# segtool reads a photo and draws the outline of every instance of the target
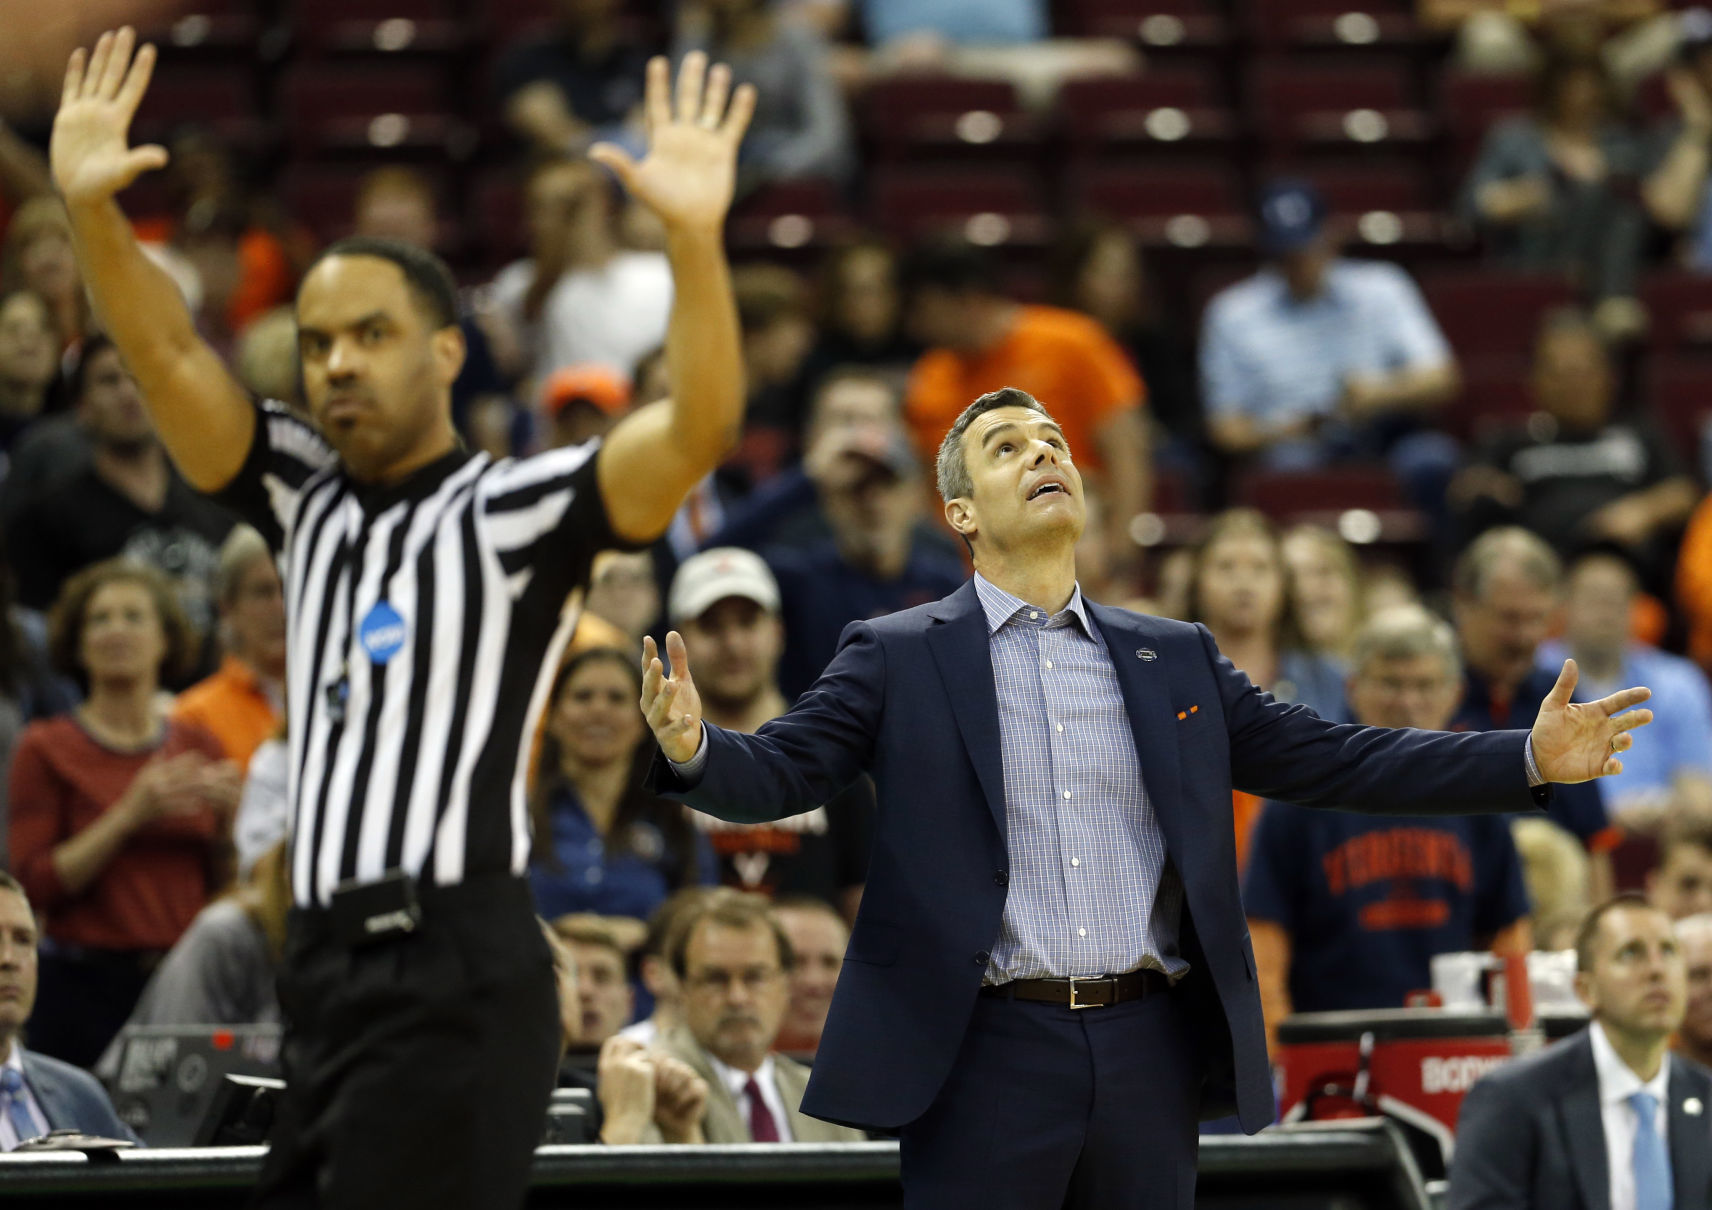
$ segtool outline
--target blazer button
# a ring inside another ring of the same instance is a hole
[[[979,966],[984,967],[990,962],[990,954],[986,951],[980,951],[975,954],[973,958],[974,963]]]
[[[1001,887],[1008,886],[1009,876],[1007,871],[1001,870],[995,873],[994,880],[996,884]]]

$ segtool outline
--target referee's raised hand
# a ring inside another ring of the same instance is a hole
[[[653,639],[645,636],[643,642],[643,692],[641,705],[648,723],[667,758],[682,764],[694,758],[701,742],[702,711],[699,695],[690,673],[687,651],[680,634],[673,630],[666,637],[667,654],[672,665],[669,678]]]
[[[165,167],[169,154],[158,144],[129,148],[129,127],[146,90],[156,58],[153,45],[145,45],[133,56],[135,33],[129,26],[102,35],[89,55],[81,47],[73,51],[67,67],[60,106],[54,122],[50,146],[51,166],[56,186],[69,204],[104,200],[124,189],[144,172]]]
[[[640,162],[612,143],[599,143],[589,150],[590,158],[611,170],[634,196],[655,212],[668,229],[718,231],[733,197],[737,150],[754,111],[757,92],[747,83],[732,92],[730,70],[722,63],[709,70],[706,55],[698,51],[686,55],[679,71],[674,95],[667,58],[653,57],[647,68],[645,103],[648,151]]]

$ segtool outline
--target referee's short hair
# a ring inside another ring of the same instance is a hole
[[[452,273],[443,260],[430,251],[399,240],[368,236],[354,236],[338,240],[321,252],[310,266],[309,272],[327,258],[336,256],[371,257],[389,261],[400,269],[412,294],[435,329],[457,325],[459,316],[456,285]]]
[[[191,674],[199,640],[185,613],[174,586],[161,570],[129,558],[113,558],[88,566],[67,580],[51,609],[48,621],[48,652],[52,665],[88,690],[88,674],[81,659],[82,637],[90,602],[99,590],[113,583],[127,583],[142,586],[153,601],[162,629],[166,648],[160,671],[160,680],[174,683]]]
[[[795,953],[768,900],[760,895],[722,887],[714,890],[678,921],[671,940],[669,956],[672,968],[680,980],[687,978],[687,952],[693,936],[705,922],[741,930],[764,929],[771,933],[777,944],[781,968],[789,973],[795,966]]]

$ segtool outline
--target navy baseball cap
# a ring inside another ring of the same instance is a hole
[[[1322,230],[1326,216],[1326,206],[1320,194],[1307,182],[1295,179],[1281,179],[1269,183],[1262,189],[1259,199],[1259,247],[1269,257],[1286,255],[1300,250],[1312,241]]]

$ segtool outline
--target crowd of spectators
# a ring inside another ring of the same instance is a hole
[[[1700,460],[1648,405],[1639,281],[1650,265],[1712,266],[1712,17],[1613,3],[1600,31],[1528,24],[1481,0],[1421,0],[1422,27],[1453,29],[1465,68],[1534,74],[1536,108],[1490,129],[1457,205],[1492,266],[1562,274],[1577,302],[1527,315],[1527,409],[1481,417],[1473,438],[1448,422],[1471,368],[1408,266],[1372,252],[1348,256],[1328,197],[1305,176],[1279,173],[1256,196],[1242,278],[1223,273],[1198,313],[1167,304],[1144,240],[1117,218],[1065,225],[1039,274],[988,241],[857,232],[822,251],[740,262],[735,274],[751,405],[742,440],[652,550],[601,556],[572,649],[552,680],[530,763],[531,883],[560,967],[567,1082],[597,1089],[606,1142],[783,1141],[848,1137],[796,1110],[862,895],[879,802],[864,779],[805,816],[740,826],[693,814],[646,789],[654,745],[638,709],[641,638],[681,631],[710,722],[754,732],[813,684],[849,622],[942,598],[968,576],[967,552],[940,519],[929,468],[947,425],[974,396],[1006,385],[1030,390],[1056,415],[1090,487],[1080,580],[1091,597],[1205,624],[1231,663],[1275,696],[1339,721],[1458,730],[1527,727],[1567,656],[1579,663],[1581,700],[1646,683],[1657,714],[1613,782],[1558,789],[1548,817],[1371,819],[1234,796],[1236,840],[1269,1028],[1290,1011],[1392,1007],[1429,985],[1436,953],[1567,947],[1590,905],[1637,887],[1682,926],[1691,986],[1684,1052],[1712,1058],[1712,508]],[[0,123],[0,757],[0,1010],[0,1041],[111,1077],[123,1025],[273,1023],[288,890],[283,730],[284,588],[263,541],[174,473],[123,360],[95,326],[38,147]],[[469,359],[453,395],[469,446],[502,458],[599,438],[626,411],[670,392],[659,347],[674,300],[659,237],[584,153],[598,139],[636,146],[642,67],[650,50],[707,49],[762,91],[741,169],[746,192],[805,180],[858,191],[865,158],[851,103],[871,81],[924,73],[1010,80],[1038,110],[1065,80],[1151,72],[1128,44],[1055,33],[1046,0],[685,0],[665,22],[641,22],[617,0],[557,0],[552,21],[494,56],[487,116],[522,181],[518,260],[460,264]],[[174,134],[172,166],[135,220],[248,387],[292,405],[298,392],[291,292],[317,240],[309,221],[249,179],[213,126]],[[376,149],[338,229],[455,250],[433,171]],[[1290,494],[1329,470],[1383,475],[1417,528],[1398,534]],[[1661,80],[1674,112],[1649,129],[1632,104]]]

